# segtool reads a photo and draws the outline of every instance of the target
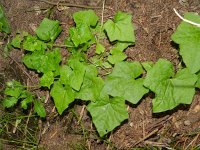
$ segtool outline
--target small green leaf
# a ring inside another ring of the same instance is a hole
[[[24,89],[23,87],[19,82],[15,81],[12,81],[6,84],[10,86],[6,87],[6,90],[5,88],[4,94],[5,94],[9,96],[16,97],[14,98],[19,98],[21,94]]]
[[[43,75],[40,79],[40,86],[47,87],[50,89],[50,86],[53,84],[54,80],[54,76],[53,72],[49,71],[51,72],[48,72],[44,74]]]
[[[143,96],[143,95],[147,93],[148,91],[149,90],[144,87],[143,86],[143,79],[141,78],[134,80],[143,73],[143,70],[141,64],[138,62],[119,62],[121,63],[117,63],[114,68],[113,71],[110,75],[108,75],[105,81],[105,85],[102,91],[114,97],[121,97],[126,100],[134,104],[138,103],[138,102]]]
[[[96,54],[100,54],[104,52],[105,50],[105,48],[102,44],[98,43],[97,42],[96,49]]]
[[[133,44],[134,43],[128,42],[122,42],[118,41],[115,46],[114,48],[119,50],[123,52],[127,47]]]
[[[22,38],[21,40],[20,34],[17,34],[14,39],[12,39],[11,45],[16,48],[20,48],[21,46]]]
[[[91,102],[87,107],[87,109],[90,113],[92,117],[93,122],[95,125],[100,136],[102,137],[108,133],[121,124],[121,122],[128,118],[128,113],[126,108],[124,99],[122,98],[117,97],[115,98],[109,99],[109,96],[102,96],[95,102]]]
[[[180,25],[178,27],[175,33],[171,37],[174,42],[178,44],[179,44],[180,50],[180,52],[179,52],[183,59],[183,61],[188,68],[192,73],[195,73],[199,71],[200,69],[200,29],[199,27],[192,25],[184,21],[182,21]],[[184,17],[185,19],[190,20],[197,23],[200,23],[200,16],[196,14],[192,13],[186,13]]]
[[[96,25],[99,18],[98,17],[93,10],[88,10],[84,11],[80,11],[73,14],[74,22],[75,20],[76,25],[81,24],[87,24],[89,26],[94,26]]]
[[[46,112],[44,107],[42,103],[38,100],[34,100],[34,112],[38,114],[39,116],[43,118],[46,117]]]
[[[24,99],[21,101],[21,106],[23,109],[27,109],[27,105],[33,102],[33,97],[34,96],[30,95],[28,96]]]
[[[135,42],[134,28],[133,27],[132,20],[132,16],[130,15],[119,11],[114,17],[114,20],[109,20],[104,24],[104,28],[108,36],[110,41],[112,42],[117,40],[118,41],[128,42],[133,43]]]
[[[148,71],[152,68],[154,64],[152,63],[154,62],[143,62],[142,65],[145,70]]]
[[[0,3],[0,32],[2,32],[2,31],[8,34],[10,33],[10,27],[6,17],[2,6],[1,5]]]
[[[85,24],[79,24],[75,27],[77,28],[73,27],[69,29],[70,37],[73,42],[75,46],[76,47],[77,47],[81,44],[87,43],[87,42],[93,38],[93,36],[91,32],[89,27]]]
[[[86,71],[83,82],[83,86],[82,84],[80,91],[77,93],[76,98],[78,99],[85,100],[89,100],[96,101],[98,98],[100,94],[101,89],[102,90],[104,83],[103,79],[99,77],[97,77],[98,72],[97,71],[96,67],[95,67],[91,65],[89,65],[88,67],[87,65]]]
[[[111,55],[108,56],[108,60],[111,64],[115,64],[122,61],[127,58],[127,55],[121,51],[115,48],[114,47],[111,51]]]
[[[47,49],[47,45],[42,41],[38,40],[37,37],[29,35],[27,35],[24,40],[23,43],[23,49],[29,51],[37,51],[35,50],[39,51],[43,51]]]
[[[37,70],[37,72],[41,72],[45,73],[51,71],[57,71],[55,70],[59,69],[59,64],[61,60],[61,56],[60,51],[59,49],[55,49],[52,51],[43,52],[37,51],[33,52],[32,54],[28,54],[23,57],[23,62],[28,68]]]
[[[159,59],[157,63],[151,69],[147,71],[147,75],[143,84],[155,93],[155,97],[153,100],[153,112],[156,113],[165,111],[170,110],[174,108],[180,104],[190,104],[192,101],[193,97],[195,93],[195,84],[197,80],[197,76],[194,74],[190,73],[189,69],[187,68],[178,71],[176,75],[173,78],[173,68],[172,63],[168,61],[163,59]]]
[[[68,86],[64,86],[58,81],[56,82],[55,82],[52,88],[50,93],[53,98],[54,102],[59,114],[61,115],[66,108],[68,108],[69,104],[73,102],[74,100],[74,92],[72,88]]]
[[[35,31],[37,35],[41,40],[46,41],[54,41],[60,33],[61,33],[62,29],[59,24],[59,21],[55,20],[51,20],[47,18],[44,18],[37,29],[35,30],[37,31]]]
[[[14,97],[6,97],[3,101],[2,103],[4,107],[9,108],[15,105],[16,103],[17,105],[18,99]]]

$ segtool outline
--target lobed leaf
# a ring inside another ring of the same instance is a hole
[[[176,31],[171,37],[174,42],[178,44],[179,44],[180,50],[180,52],[179,52],[183,59],[183,61],[189,70],[193,73],[199,72],[200,68],[200,29],[199,27],[192,25],[186,22],[182,21],[180,25],[178,27]],[[184,17],[184,18],[192,21],[198,23],[200,23],[200,16],[196,14],[192,13],[186,13]]]
[[[46,117],[46,112],[44,107],[42,103],[38,100],[34,100],[34,112],[36,112],[39,116],[43,118]]]
[[[195,93],[195,84],[197,80],[197,76],[196,75],[191,73],[188,68],[183,69],[178,71],[176,75],[174,76],[172,63],[168,61],[163,59],[159,59],[158,61],[151,69],[147,70],[147,75],[143,84],[155,93],[155,97],[153,100],[153,112],[156,113],[165,111],[170,110],[174,108],[180,104],[190,104],[192,101],[193,97]]]
[[[95,102],[91,102],[87,107],[87,109],[90,113],[92,117],[92,120],[95,125],[100,136],[102,137],[108,133],[121,124],[124,120],[128,118],[128,113],[125,104],[125,100],[122,98],[116,97],[111,99],[110,100],[108,95],[101,95],[97,101]]]

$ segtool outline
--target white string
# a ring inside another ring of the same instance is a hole
[[[174,11],[179,18],[184,21],[190,24],[194,25],[198,27],[200,27],[200,24],[198,23],[193,22],[184,18],[177,12],[175,8],[173,8]]]

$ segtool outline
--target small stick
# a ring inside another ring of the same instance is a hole
[[[200,27],[200,24],[198,23],[193,22],[184,18],[177,12],[175,8],[173,8],[174,11],[179,18],[184,21],[190,24],[194,25],[198,27]]]
[[[133,144],[132,148],[133,147],[137,145],[151,136],[157,132],[158,132],[158,129],[156,129],[150,133],[146,136],[140,140],[138,141],[134,144]]]
[[[83,5],[76,4],[66,3],[62,3],[59,5],[70,7],[84,8],[89,9],[101,9],[102,7],[91,6]],[[57,3],[46,0],[37,0],[43,2],[44,2],[48,4],[57,6],[59,4]],[[112,9],[108,7],[107,7],[107,9]]]

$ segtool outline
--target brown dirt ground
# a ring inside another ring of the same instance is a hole
[[[172,111],[161,114],[152,114],[151,107],[152,94],[146,95],[140,104],[129,106],[129,119],[109,135],[109,139],[103,141],[99,139],[91,122],[91,120],[85,110],[81,123],[78,123],[76,115],[81,113],[84,104],[76,105],[73,110],[66,111],[65,115],[59,116],[53,109],[53,104],[50,99],[47,101],[46,106],[48,117],[43,122],[39,121],[40,129],[39,136],[40,138],[39,149],[51,150],[77,149],[105,150],[108,149],[122,149],[124,150],[139,147],[150,149],[154,146],[158,148],[191,149],[200,143],[200,92],[197,91],[192,104],[188,106],[181,106]],[[182,14],[188,11],[200,13],[200,0],[122,0],[107,0],[105,4],[113,9],[105,9],[104,14],[104,20],[114,15],[117,10],[128,12],[133,14],[133,21],[135,26],[136,38],[136,42],[135,46],[128,48],[126,52],[129,61],[156,61],[160,58],[165,58],[172,61],[176,69],[180,62],[176,47],[171,41],[170,37],[175,30],[180,21],[173,11],[174,7]],[[12,37],[18,31],[26,31],[33,34],[35,29],[43,18],[48,15],[43,11],[35,11],[36,8],[45,9],[52,7],[52,5],[36,0],[1,0],[12,29]],[[38,76],[32,71],[28,71],[22,64],[21,59],[23,52],[19,50],[12,50],[10,57],[6,59],[0,54],[0,91],[5,87],[5,82],[14,79],[21,81],[25,84],[32,85],[38,85]],[[50,16],[51,19],[56,19],[60,21],[64,30],[57,42],[61,43],[66,35],[68,27],[73,25],[73,21],[71,16],[73,12],[80,10],[80,8],[72,7],[60,10],[54,7]],[[92,5],[101,7],[103,0],[70,0],[65,0],[65,2],[76,4]],[[35,90],[40,95],[48,96],[48,92],[44,90],[40,91]],[[4,149],[16,149],[8,146],[5,142]],[[96,13],[101,16],[101,9],[95,9]],[[28,73],[34,83],[32,83],[25,73]],[[63,50],[63,56],[67,53]]]

